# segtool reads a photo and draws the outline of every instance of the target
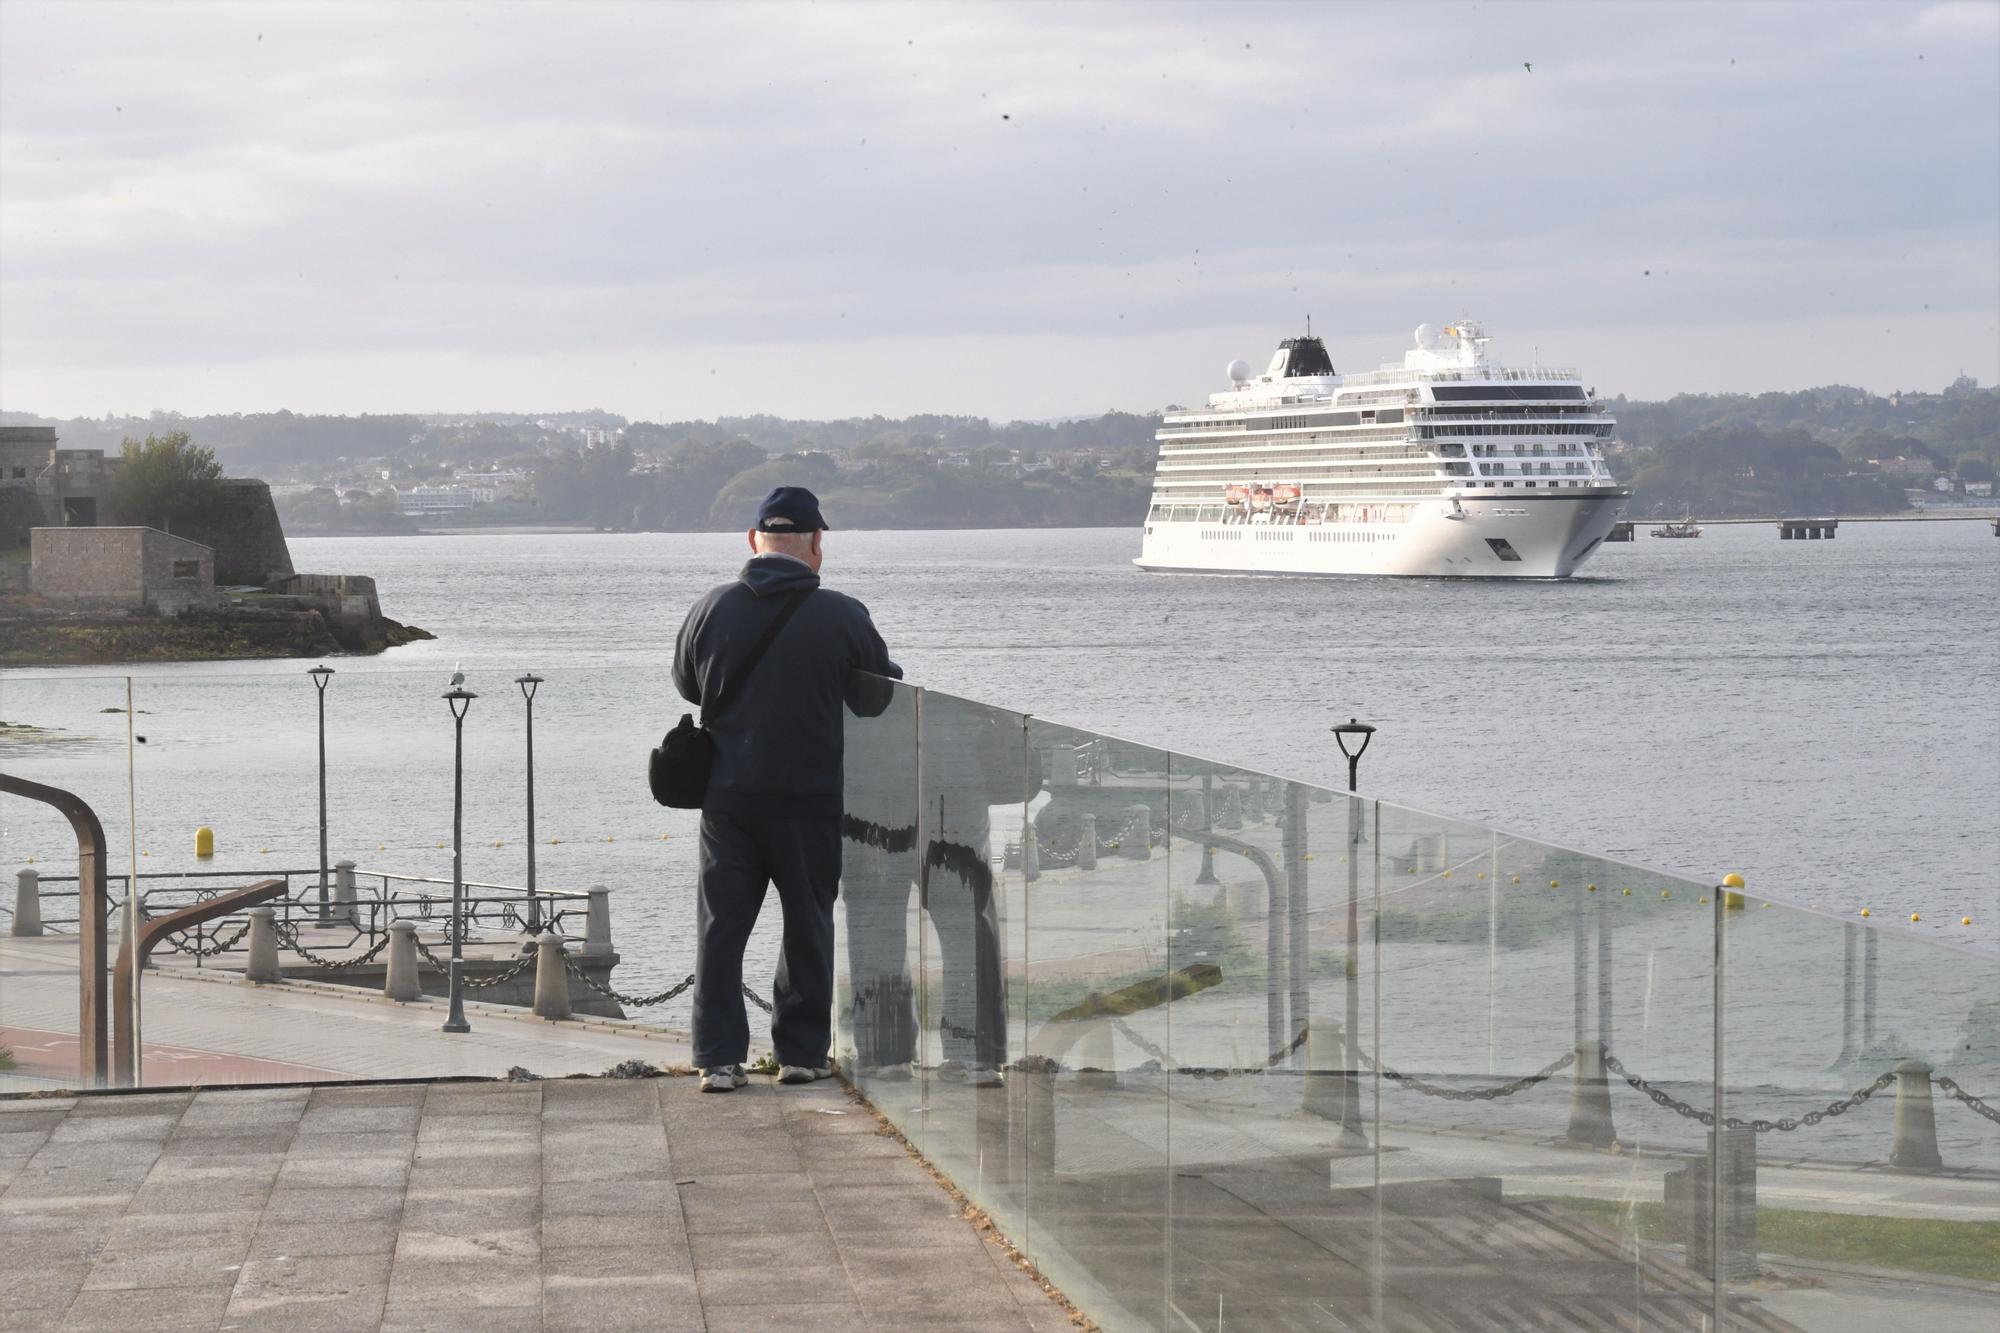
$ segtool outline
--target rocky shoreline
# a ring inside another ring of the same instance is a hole
[[[89,612],[0,605],[0,667],[99,665],[122,663],[368,655],[434,636],[427,631],[380,616],[357,620],[325,615],[319,610],[234,604],[220,610],[187,612],[179,615]]]

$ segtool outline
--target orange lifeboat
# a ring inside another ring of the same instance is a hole
[[[1247,489],[1240,485],[1230,485],[1225,487],[1224,496],[1226,504],[1234,506],[1243,504],[1248,494]]]
[[[1281,506],[1288,506],[1296,503],[1300,495],[1299,487],[1292,484],[1278,484],[1271,492],[1274,503]]]
[[[1273,494],[1270,488],[1257,486],[1250,492],[1250,502],[1253,509],[1266,510],[1271,507],[1273,500]]]

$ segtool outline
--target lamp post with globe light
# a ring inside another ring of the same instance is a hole
[[[1358,1037],[1359,1006],[1357,960],[1358,948],[1358,856],[1361,837],[1361,806],[1355,794],[1358,788],[1358,765],[1376,729],[1351,717],[1349,722],[1331,728],[1349,768],[1349,801],[1347,936],[1345,970],[1345,1034],[1347,1049],[1347,1070],[1341,1117],[1343,1147],[1367,1147],[1367,1140],[1360,1123],[1357,1072],[1361,1064]],[[1359,740],[1356,749],[1349,750],[1350,737]]]
[[[451,936],[451,954],[448,970],[449,1013],[442,1030],[452,1033],[464,1033],[470,1030],[463,1008],[463,984],[462,975],[464,922],[464,885],[462,864],[463,722],[471,701],[479,696],[457,684],[442,696],[447,701],[455,720],[453,833],[453,878]]]

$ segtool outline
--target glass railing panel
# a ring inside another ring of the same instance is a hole
[[[1753,886],[1725,902],[1724,1141],[1720,1175],[1720,1264],[1734,1304],[1756,1307],[1805,1327],[1827,1326],[1862,1297],[1883,1326],[1940,1328],[1991,1317],[2000,1217],[2000,1036],[2000,956],[1927,940],[1912,923],[1813,912],[1762,899]],[[1715,1217],[1674,1218],[1671,1204],[1663,1223],[1706,1235]],[[1691,1215],[1711,1196],[1698,1192]]]
[[[927,975],[920,879],[918,771],[920,689],[872,677],[856,678],[846,719],[842,884],[836,912],[836,1056],[850,1080],[921,1149],[925,1144],[924,1085],[919,1075],[920,1010],[932,997],[918,985]]]
[[[1714,1045],[1706,1019],[1713,990],[1708,909],[1701,886],[1385,802],[1366,851],[1378,878],[1373,917],[1378,1045],[1366,1056],[1379,1111],[1380,1308],[1384,1322],[1464,1326],[1485,1309],[1503,1308],[1536,1327],[1608,1320],[1634,1326],[1700,1327],[1711,1296],[1698,1264],[1648,1243],[1637,1218],[1657,1203],[1701,1144],[1700,1125],[1663,1110],[1605,1072],[1598,1054],[1606,1042],[1620,1068],[1693,1105],[1711,1097]]]
[[[1370,1183],[1374,1174],[1365,1136],[1343,1143],[1342,1114],[1363,1089],[1344,1058],[1345,970],[1346,801],[1319,789],[1211,761],[1174,756],[1174,870],[1169,939],[1175,998],[1161,1006],[1150,1031],[1169,1051],[1170,1327],[1314,1327],[1330,1309],[1366,1310],[1372,1196],[1344,1178],[1347,1171]],[[1366,972],[1356,976],[1356,1000],[1366,996]]]
[[[25,1092],[87,1085],[95,1075],[83,1058],[79,931],[85,903],[79,895],[78,837],[62,811],[40,801],[0,793],[0,982],[0,1092]],[[109,959],[115,954],[122,898],[134,855],[128,813],[131,761],[138,742],[128,727],[129,682],[123,676],[40,675],[0,672],[0,773],[79,797],[98,818],[104,833],[106,975],[103,1054],[110,1073]]]
[[[1016,1197],[1011,1161],[1008,1102],[1003,1072],[1012,1060],[1018,1034],[1010,1031],[1010,970],[1022,960],[1007,953],[1009,927],[1023,919],[1026,858],[1023,815],[1028,779],[1024,716],[926,689],[920,702],[916,848],[921,958],[917,1074],[923,1149],[937,1167],[1001,1219]]]
[[[1029,1218],[1026,1247],[1035,1262],[1107,1327],[1168,1327],[1169,1318],[1171,1175],[1167,1065],[1173,1060],[1161,993],[1175,960],[1170,939],[1174,889],[1189,861],[1174,846],[1175,784],[1171,759],[1165,752],[1031,719],[1027,738],[1041,772],[1040,790],[1028,807],[1036,829],[1040,873],[1026,893],[1025,1034],[1012,1075]]]

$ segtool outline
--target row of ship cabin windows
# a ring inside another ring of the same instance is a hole
[[[1426,425],[1418,427],[1418,434],[1422,439],[1505,436],[1542,436],[1573,435],[1609,438],[1616,431],[1613,424],[1533,423],[1527,424],[1473,425]]]
[[[1543,462],[1538,465],[1530,462],[1519,465],[1519,475],[1550,475],[1555,469],[1551,463]],[[1509,475],[1510,464],[1500,463],[1480,463],[1479,474],[1485,476],[1500,476]],[[1566,463],[1560,469],[1561,475],[1589,475],[1591,468],[1585,463]],[[1448,471],[1455,475],[1469,475],[1469,467],[1465,464],[1448,465]]]

